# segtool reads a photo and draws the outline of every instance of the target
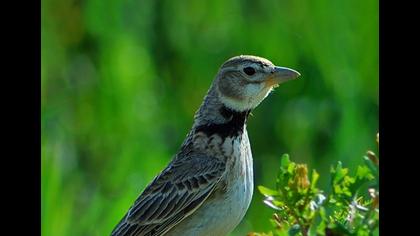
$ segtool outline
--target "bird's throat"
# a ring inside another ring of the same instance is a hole
[[[250,110],[243,111],[241,112],[235,111],[223,105],[218,111],[225,120],[225,122],[221,123],[209,123],[198,126],[195,129],[195,133],[202,132],[209,137],[216,134],[223,138],[230,137],[236,137],[242,135],[248,117],[250,113]]]

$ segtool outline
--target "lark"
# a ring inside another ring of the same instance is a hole
[[[298,78],[300,74],[292,69],[276,66],[267,59],[255,56],[241,55],[229,59],[220,68],[195,116],[192,127],[176,155],[163,171],[147,186],[112,232],[112,236],[155,236],[159,235],[172,236],[208,236],[212,235],[221,236],[229,234],[242,220],[250,204],[253,193],[253,162],[250,144],[246,128],[247,119],[251,111],[259,105],[275,87],[282,83]]]

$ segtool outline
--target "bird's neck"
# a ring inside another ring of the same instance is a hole
[[[193,127],[183,143],[180,151],[176,157],[177,158],[181,157],[194,150],[200,149],[200,145],[196,146],[195,143],[200,143],[204,144],[208,142],[202,140],[210,140],[216,136],[220,137],[223,144],[226,139],[230,138],[235,141],[238,138],[242,139],[243,134],[246,133],[246,122],[251,110],[241,112],[235,111],[223,105],[223,104],[210,90],[209,92],[200,108],[195,114]]]
[[[220,101],[216,95],[210,92],[199,109],[196,114],[194,123],[193,128],[194,133],[202,132],[208,136],[215,134],[217,134],[223,138],[237,136],[241,135],[246,127],[246,122],[248,117],[250,113],[250,110],[242,111],[236,111],[227,107]]]
[[[240,112],[234,111],[224,106],[219,109],[218,115],[222,116],[225,120],[225,122],[219,123],[208,122],[200,125],[197,125],[194,129],[195,133],[202,132],[209,137],[216,134],[223,138],[230,137],[236,137],[242,135],[245,128],[246,122],[250,112],[248,109],[248,111]]]

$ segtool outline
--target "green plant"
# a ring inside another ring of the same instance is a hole
[[[276,211],[271,219],[274,229],[267,233],[250,233],[249,236],[284,235],[341,235],[378,235],[379,213],[379,159],[372,151],[368,151],[364,158],[364,163],[358,166],[354,174],[350,173],[349,169],[343,167],[341,162],[331,168],[330,188],[328,192],[320,190],[316,185],[320,175],[313,169],[309,179],[307,165],[293,163],[287,154],[282,155],[280,170],[277,177],[275,190],[262,186],[257,187],[265,197],[264,203]],[[379,133],[376,141],[379,145]]]

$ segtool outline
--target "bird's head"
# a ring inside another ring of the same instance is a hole
[[[222,65],[218,73],[214,82],[214,85],[220,100],[226,107],[240,112],[253,109],[269,94],[272,89],[282,83],[299,77],[300,73],[292,69],[276,66],[271,62],[264,58],[253,56],[241,55],[229,59]]]

